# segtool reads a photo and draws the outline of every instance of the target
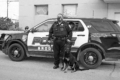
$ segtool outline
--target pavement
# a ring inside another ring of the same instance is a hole
[[[120,76],[120,60],[116,61],[102,61],[101,67],[100,65],[97,69],[83,70],[85,71],[79,71],[72,73],[71,74],[71,70],[67,70],[69,71],[66,73],[64,73],[64,72],[59,69],[61,68],[56,69],[53,69],[53,61],[55,60],[48,58],[39,58],[33,57],[27,58],[24,60],[19,62],[11,61],[8,56],[3,53],[0,50],[0,80],[119,80]],[[61,67],[61,65],[59,66]]]

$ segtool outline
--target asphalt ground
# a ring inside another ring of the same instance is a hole
[[[65,73],[60,69],[61,68],[61,63],[59,68],[57,69],[53,69],[53,61],[55,60],[48,58],[41,58],[31,57],[19,62],[11,61],[8,56],[3,53],[0,50],[0,80],[120,80],[120,60],[116,61],[102,61],[102,62],[101,66],[96,69],[92,69],[80,71],[80,70],[76,72],[72,73],[71,74],[71,70],[67,70],[69,71],[66,73]]]

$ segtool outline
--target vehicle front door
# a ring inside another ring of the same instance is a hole
[[[46,21],[41,24],[35,28],[34,28],[29,32],[28,37],[27,46],[28,44],[28,49],[29,53],[33,56],[33,55],[36,56],[36,55],[39,56],[37,55],[45,56],[49,56],[53,54],[49,53],[53,51],[52,49],[52,45],[48,43],[48,38],[49,30],[52,25],[54,22],[53,20],[49,20],[47,21]]]

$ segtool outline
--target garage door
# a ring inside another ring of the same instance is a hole
[[[120,12],[115,12],[115,20],[118,20],[119,22],[118,24],[120,25],[120,16]]]

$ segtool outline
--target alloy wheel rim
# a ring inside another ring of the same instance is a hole
[[[98,58],[95,52],[89,51],[85,53],[84,58],[85,63],[89,65],[93,65],[97,63],[98,59]]]
[[[21,55],[21,51],[19,47],[16,46],[12,48],[11,51],[11,56],[15,58],[19,58]]]

